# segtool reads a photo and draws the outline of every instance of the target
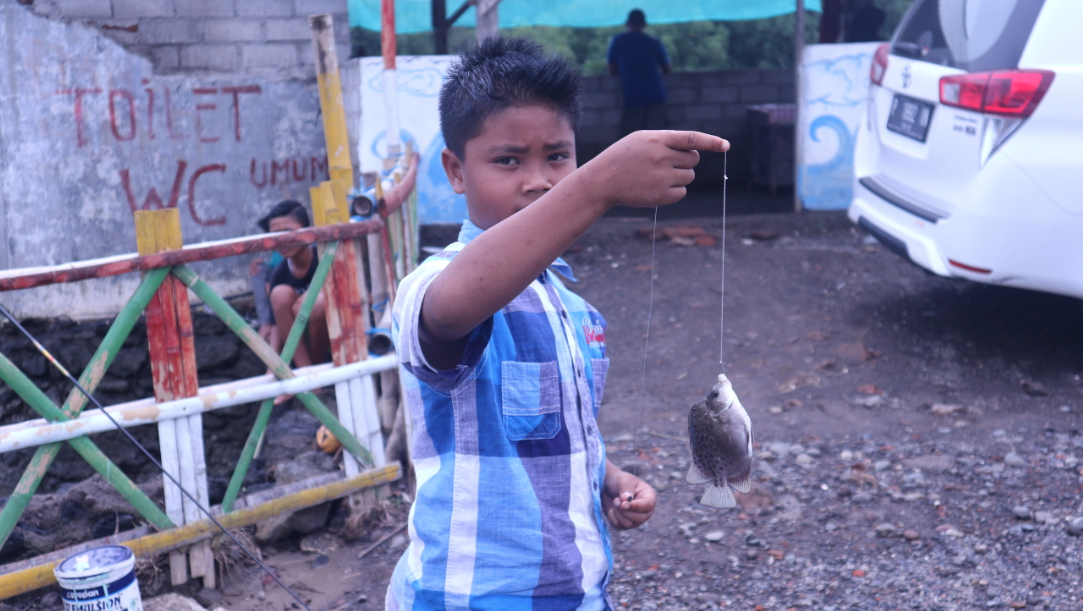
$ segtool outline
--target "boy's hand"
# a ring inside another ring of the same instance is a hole
[[[686,187],[696,176],[692,168],[699,163],[699,150],[722,152],[729,150],[729,142],[721,138],[700,132],[686,131],[639,131],[630,134],[608,148],[585,165],[584,169],[589,167],[590,183],[597,195],[612,205],[622,204],[634,207],[652,207],[675,203],[686,195]]]
[[[634,475],[621,470],[608,460],[602,493],[603,509],[609,523],[615,528],[624,530],[638,527],[650,518],[655,508],[656,494],[652,487]]]

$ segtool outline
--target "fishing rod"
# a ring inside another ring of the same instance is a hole
[[[139,448],[142,452],[181,492],[190,501],[225,535],[307,611],[311,611],[310,607],[294,592],[250,550],[246,547],[231,533],[187,490],[164,467],[126,428],[122,427],[92,394],[85,389],[78,381],[11,313],[7,308],[0,304],[0,313],[16,327],[55,368],[65,377],[90,401],[107,417],[114,426]]]

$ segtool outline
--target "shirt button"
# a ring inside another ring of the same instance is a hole
[[[566,310],[562,310],[561,314],[563,318],[567,319],[568,317],[567,311]]]
[[[587,432],[591,434],[593,434],[594,431],[592,426],[588,424],[587,428]]]
[[[595,482],[593,482],[593,488],[596,492],[598,489],[598,484],[595,480]]]

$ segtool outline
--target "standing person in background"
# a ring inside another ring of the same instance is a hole
[[[621,124],[622,136],[636,131],[666,129],[668,125],[665,103],[667,98],[662,75],[671,73],[671,63],[665,48],[661,41],[644,33],[646,21],[644,12],[638,8],[629,12],[626,24],[627,31],[614,36],[608,49],[607,60],[610,73],[620,77],[623,91],[623,106]]]
[[[846,42],[870,42],[883,40],[880,34],[880,30],[886,20],[886,12],[875,4],[874,0],[854,0],[851,4],[853,9],[848,32],[846,38]]]
[[[821,0],[822,13],[819,28],[819,44],[831,44],[841,42],[841,36],[843,29],[843,20],[844,16],[843,5],[843,0]]]

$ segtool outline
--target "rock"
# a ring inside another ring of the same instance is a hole
[[[1015,519],[1024,520],[1030,519],[1032,514],[1030,508],[1024,505],[1017,505],[1012,508],[1012,514]]]
[[[195,343],[196,360],[199,371],[212,371],[230,366],[236,360],[238,353],[238,341],[236,337],[231,335],[211,335],[197,337]]]
[[[795,461],[797,465],[804,467],[809,467],[813,465],[815,460],[807,454],[803,453],[796,456]]]
[[[939,403],[931,405],[931,410],[933,414],[941,416],[949,416],[955,414],[964,410],[963,406],[955,404],[946,404]]]
[[[39,601],[41,606],[47,609],[59,609],[62,605],[60,594],[54,591],[49,591],[44,594]]]
[[[909,468],[933,471],[945,471],[951,468],[954,464],[954,457],[947,455],[942,455],[930,454],[908,459],[904,459],[903,464]]]
[[[1040,524],[1047,524],[1055,522],[1056,520],[1052,513],[1045,511],[1039,511],[1034,513],[1034,521]]]
[[[281,484],[288,484],[306,480],[336,470],[333,458],[320,451],[310,451],[297,456],[295,461],[275,465],[273,469],[276,483]]]
[[[309,553],[327,554],[340,548],[342,543],[339,537],[329,532],[323,531],[314,533],[303,538],[299,546],[301,551]]]
[[[296,535],[305,535],[323,529],[327,523],[329,515],[331,503],[327,502],[289,514],[278,515],[258,523],[255,535],[256,540],[261,544],[265,544]]]
[[[839,460],[844,462],[848,462],[852,461],[854,457],[853,453],[849,450],[844,450],[839,453]]]
[[[1015,467],[1021,467],[1026,466],[1027,463],[1020,455],[1013,451],[1007,453],[1004,457],[1004,464],[1008,466]]]
[[[884,538],[892,536],[895,534],[896,530],[895,526],[889,523],[882,523],[877,525],[874,530],[877,537]]]
[[[143,600],[143,607],[144,611],[205,611],[204,607],[194,600],[176,593],[169,593],[153,598]]]
[[[742,510],[746,512],[765,509],[775,505],[774,497],[767,487],[758,484],[754,484],[749,494],[744,494],[736,493],[735,496],[738,503]]]
[[[724,531],[713,531],[706,533],[703,537],[706,541],[713,542],[718,542],[722,540],[724,536]]]
[[[918,531],[912,529],[904,530],[902,534],[905,539],[909,541],[912,541],[920,539],[920,535]]]
[[[1046,397],[1050,396],[1050,391],[1043,385],[1035,381],[1025,380],[1021,382],[1022,390],[1028,395],[1034,397]]]
[[[853,361],[863,361],[871,359],[873,357],[864,344],[860,343],[843,343],[835,350],[840,357]]]
[[[1066,531],[1069,535],[1078,537],[1083,535],[1083,517],[1077,517],[1072,519],[1066,527]]]
[[[408,540],[404,535],[400,534],[395,536],[391,539],[388,547],[392,550],[407,546]]]
[[[854,494],[851,500],[853,503],[860,504],[867,504],[873,500],[873,495],[868,492],[859,492]]]
[[[790,450],[790,444],[779,441],[775,441],[766,445],[766,450],[779,457],[783,457],[789,454]]]
[[[195,596],[196,600],[206,608],[211,609],[221,604],[223,596],[220,592],[214,589],[203,587]]]
[[[877,471],[884,471],[889,469],[892,465],[891,461],[887,460],[880,460],[875,463],[874,468]]]
[[[123,378],[131,376],[139,372],[143,366],[149,359],[149,354],[146,345],[138,347],[124,347],[119,350],[108,370],[110,374]]]
[[[306,410],[292,410],[284,413],[266,428],[266,441],[272,442],[285,437],[298,436],[313,439],[320,425],[319,420]]]

